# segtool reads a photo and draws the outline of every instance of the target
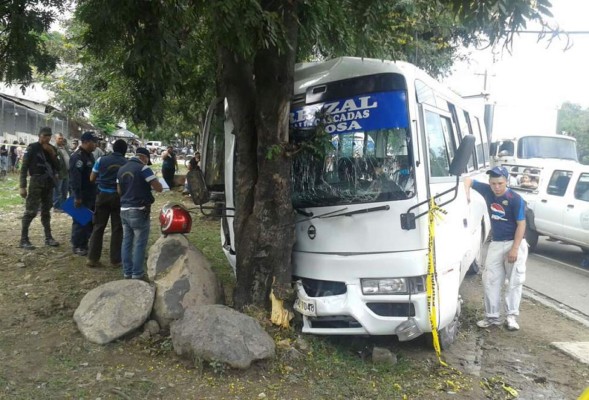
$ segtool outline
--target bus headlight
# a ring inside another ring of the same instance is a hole
[[[418,277],[402,278],[369,278],[361,279],[361,287],[364,295],[381,295],[419,293],[425,291],[425,276],[416,276]]]

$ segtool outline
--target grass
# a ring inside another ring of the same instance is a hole
[[[10,207],[16,206],[24,204],[24,200],[20,197],[19,188],[19,175],[17,174],[11,173],[6,176],[6,178],[0,181],[0,210]]]

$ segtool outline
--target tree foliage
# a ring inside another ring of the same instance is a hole
[[[42,0],[38,1],[26,0],[8,0],[0,2],[0,80],[4,82],[20,84],[24,87],[32,82],[35,69],[38,73],[45,74],[55,69],[58,59],[48,51],[46,44],[46,33],[57,14],[63,10],[63,0]]]
[[[560,108],[558,113],[557,132],[576,137],[579,159],[583,164],[589,164],[589,108],[582,108],[580,105],[566,102]]]

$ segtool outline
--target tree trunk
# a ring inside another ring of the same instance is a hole
[[[291,200],[291,164],[285,150],[289,139],[289,108],[293,87],[294,65],[297,29],[296,12],[296,1],[291,2],[261,1],[265,11],[275,11],[281,15],[289,37],[289,44],[283,48],[273,47],[256,52],[253,68],[230,52],[222,52],[223,74],[230,111],[236,134],[236,162],[235,213],[234,228],[236,236],[237,284],[234,294],[234,305],[238,310],[249,304],[265,307],[269,304],[269,294],[273,287],[276,298],[288,299],[291,292],[291,254],[294,243],[294,218]]]

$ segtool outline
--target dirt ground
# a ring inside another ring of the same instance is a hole
[[[85,259],[72,254],[69,239],[71,219],[63,214],[53,214],[54,237],[63,244],[57,248],[42,247],[42,231],[38,217],[32,224],[31,239],[38,248],[30,253],[17,248],[23,206],[10,206],[0,210],[0,360],[0,399],[255,399],[334,398],[375,399],[379,398],[508,399],[517,397],[521,399],[576,399],[589,384],[589,368],[551,347],[552,341],[589,341],[589,330],[545,307],[527,300],[523,300],[520,332],[509,332],[501,327],[485,330],[476,329],[475,322],[481,316],[482,300],[480,276],[468,277],[463,288],[463,325],[458,342],[442,355],[452,368],[440,368],[426,339],[401,344],[392,338],[330,338],[304,337],[316,350],[302,358],[290,358],[279,347],[276,361],[258,363],[246,371],[232,371],[213,363],[202,370],[177,357],[173,351],[170,340],[165,336],[147,337],[139,332],[105,346],[88,343],[76,329],[72,316],[84,294],[102,283],[121,278],[121,272],[112,268],[92,269],[84,267]],[[370,376],[387,372],[369,365],[367,376],[352,379],[337,354],[319,350],[336,346],[345,353],[358,352],[358,356],[347,357],[359,364],[371,364],[361,351],[376,344],[390,348],[398,357],[400,367],[390,373],[400,373],[398,392],[378,387],[379,377]],[[152,215],[152,241],[158,234],[156,209],[171,198],[183,201],[178,193],[159,194]],[[210,224],[215,232],[217,221],[196,220],[196,224]],[[279,340],[286,334],[270,331]],[[360,383],[362,388],[371,387],[371,392],[358,390]],[[434,379],[437,387],[428,386]],[[290,336],[301,336],[295,330]],[[105,244],[103,262],[108,248]],[[218,246],[218,238],[211,242]],[[410,368],[417,368],[412,376]]]

